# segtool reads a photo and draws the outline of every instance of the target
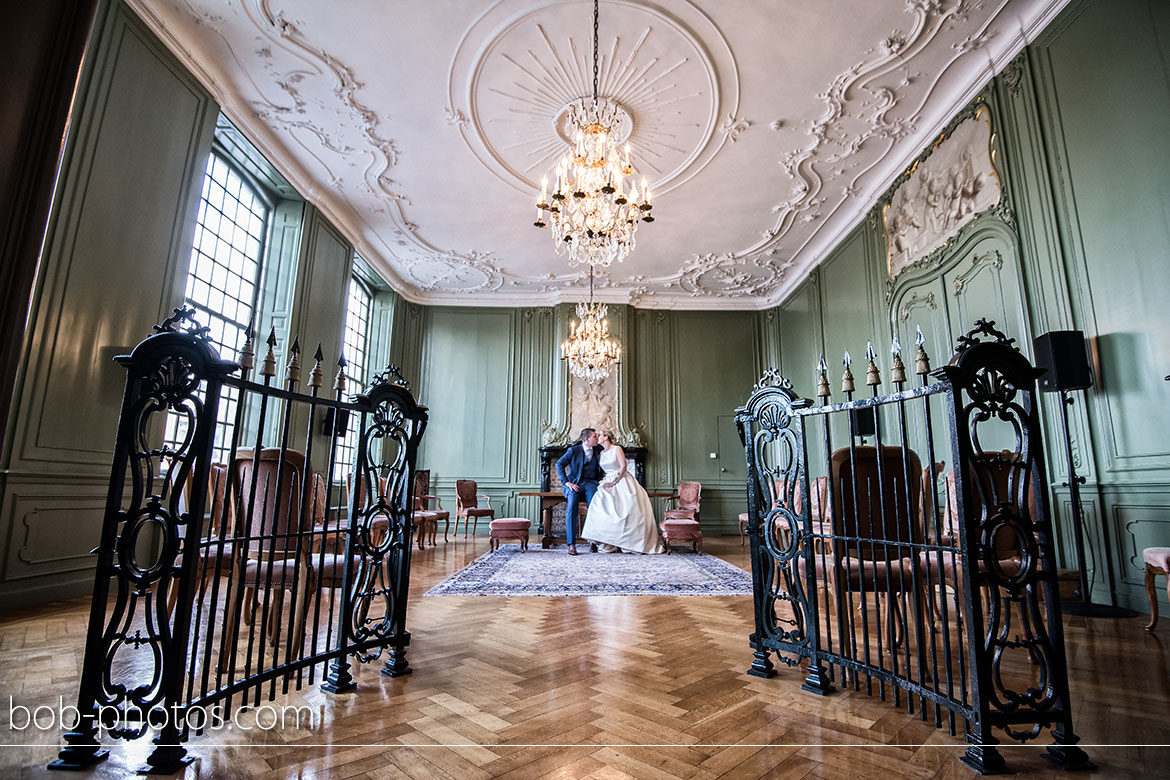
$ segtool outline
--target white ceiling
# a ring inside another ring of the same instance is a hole
[[[633,116],[633,162],[655,191],[655,223],[640,226],[637,247],[624,262],[598,271],[598,299],[653,308],[763,309],[780,302],[875,203],[879,195],[976,91],[1046,25],[1067,0],[602,0],[600,12],[601,94],[621,104]],[[591,93],[591,3],[587,0],[430,0],[426,2],[371,0],[128,0],[212,93],[228,115],[310,201],[339,226],[366,260],[409,300],[428,304],[541,305],[581,299],[585,276],[553,252],[551,235],[532,226],[539,180],[561,154],[553,120],[565,103]]]

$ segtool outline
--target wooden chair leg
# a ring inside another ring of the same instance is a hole
[[[745,527],[741,522],[740,527],[741,547],[745,546],[746,535],[745,534]]]
[[[1145,627],[1146,631],[1152,633],[1156,627],[1159,617],[1159,607],[1155,585],[1155,578],[1157,574],[1167,574],[1147,563],[1145,573],[1145,586],[1150,605],[1150,621]],[[1168,599],[1170,599],[1170,575],[1168,575],[1167,587]]]

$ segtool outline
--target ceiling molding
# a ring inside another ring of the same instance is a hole
[[[656,190],[656,223],[639,229],[639,246],[624,263],[606,270],[605,300],[653,308],[767,309],[781,302],[872,209],[880,195],[960,109],[1050,21],[1067,0],[906,0],[900,4],[848,0],[829,22],[823,11],[726,2],[700,9],[698,0],[606,0],[601,7],[601,93],[629,113],[635,160]],[[579,300],[581,276],[552,253],[548,234],[531,228],[529,212],[541,176],[559,154],[556,118],[566,103],[591,93],[589,4],[583,0],[498,0],[476,15],[465,2],[441,0],[380,15],[362,7],[324,6],[306,0],[127,0],[212,94],[228,116],[310,202],[335,224],[376,271],[407,300],[419,304],[548,305]],[[841,38],[827,47],[815,38],[821,31]]]

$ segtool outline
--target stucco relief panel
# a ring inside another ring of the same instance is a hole
[[[917,260],[943,245],[981,212],[996,205],[1000,199],[1000,186],[992,158],[990,117],[985,110],[960,123],[949,136],[940,142],[894,193],[885,213],[885,230],[889,248],[888,273],[891,280]]]

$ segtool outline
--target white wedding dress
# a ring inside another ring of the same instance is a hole
[[[591,541],[616,546],[626,552],[649,553],[660,553],[665,551],[660,539],[650,500],[646,492],[629,471],[612,487],[599,486],[588,506],[587,516],[581,536]],[[601,485],[611,482],[618,471],[617,446],[602,451],[598,464],[606,474]]]

